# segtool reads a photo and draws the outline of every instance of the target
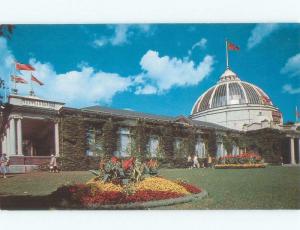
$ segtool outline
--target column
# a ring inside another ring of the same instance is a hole
[[[21,147],[23,147],[22,142],[23,144],[22,139],[22,119],[20,118],[18,119],[17,120],[17,154],[19,155],[23,155],[23,151],[22,153],[23,148]]]
[[[294,142],[294,138],[290,138],[290,156],[291,162],[289,163],[293,164],[297,163],[295,161],[295,153]]]
[[[6,153],[5,147],[4,136],[1,138],[1,151],[2,149],[1,153]]]
[[[10,155],[11,153],[11,146],[10,141],[11,143],[10,139],[11,141],[10,134],[10,129],[12,128],[8,127],[7,130],[7,135],[6,133],[7,137],[7,155]]]
[[[10,151],[10,155],[15,155],[16,153],[16,143],[15,128],[15,121],[12,117],[9,122],[10,122],[9,133]]]
[[[55,155],[58,156],[59,156],[59,126],[58,122],[55,122],[54,125],[54,132],[55,148]]]
[[[8,134],[9,130],[7,128],[6,131],[8,133],[6,133],[4,138],[5,142],[5,146],[6,154],[9,154],[10,153],[9,148],[9,141]]]
[[[300,138],[298,138],[298,164],[300,164]]]

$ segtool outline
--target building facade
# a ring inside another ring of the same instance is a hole
[[[162,116],[96,106],[78,109],[66,107],[63,103],[45,100],[34,96],[24,96],[12,94],[8,97],[8,101],[1,110],[1,124],[0,128],[1,146],[1,152],[9,155],[11,164],[10,168],[11,172],[26,172],[49,164],[50,155],[54,154],[61,159],[63,170],[74,170],[96,168],[100,158],[115,156],[120,157],[138,156],[144,158],[156,158],[169,165],[175,167],[186,160],[187,156],[196,154],[201,159],[207,158],[208,154],[216,158],[230,154],[237,155],[243,152],[254,151],[263,156],[267,162],[278,163],[284,158],[284,163],[299,164],[300,154],[300,135],[299,126],[282,126],[282,116],[278,109],[274,106],[269,98],[261,89],[248,83],[241,82],[232,71],[226,70],[218,84],[207,91],[196,101],[190,117],[179,116],[175,117]]]

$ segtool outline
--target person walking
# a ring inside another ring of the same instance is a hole
[[[8,172],[9,163],[9,159],[7,158],[5,153],[2,153],[1,157],[0,158],[0,170],[3,175],[3,178],[7,178],[6,175]]]

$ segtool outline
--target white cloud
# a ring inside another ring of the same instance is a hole
[[[192,51],[197,47],[201,48],[199,49],[204,49],[206,48],[207,40],[206,38],[201,38],[200,41],[196,42],[188,52],[189,55],[191,55]]]
[[[109,44],[115,46],[119,46],[125,44],[129,42],[129,38],[135,33],[140,33],[151,34],[151,26],[146,24],[132,25],[120,24],[122,25],[117,25],[112,27],[113,29],[113,35],[109,37],[102,37],[95,40],[94,41],[94,45],[97,47],[101,47]]]
[[[262,40],[268,36],[274,31],[279,28],[279,25],[277,24],[257,24],[254,29],[251,31],[251,35],[248,40],[248,44],[247,45],[248,49],[250,49],[254,47],[259,44]]]
[[[144,71],[143,76],[144,81],[147,87],[139,88],[136,93],[142,93],[144,89],[148,94],[152,91],[154,93],[163,93],[169,90],[173,87],[180,87],[193,85],[197,84],[210,74],[214,60],[212,56],[206,55],[202,61],[196,66],[194,62],[187,59],[170,58],[169,56],[160,57],[158,52],[150,50],[141,58],[140,64]],[[157,90],[153,90],[155,86]]]
[[[34,59],[30,59],[29,62],[37,70],[32,73],[46,85],[42,86],[39,86],[33,83],[34,90],[39,97],[47,99],[66,102],[70,106],[79,107],[98,103],[109,104],[114,96],[118,93],[128,90],[132,83],[132,78],[128,77],[123,77],[115,73],[108,73],[100,71],[97,71],[93,68],[88,66],[88,64],[83,62],[78,65],[79,70],[73,70],[63,73],[57,73],[54,68],[50,63],[42,63]],[[6,82],[10,82],[9,78],[14,60],[14,56],[7,46],[6,40],[0,37],[0,77],[5,78]],[[18,90],[21,95],[28,95],[30,88],[30,84],[17,84]],[[23,78],[30,82],[30,72],[22,71]]]
[[[197,84],[210,74],[214,60],[212,56],[208,55],[197,65],[186,58],[182,59],[166,56],[160,57],[158,52],[150,50],[141,58],[140,64],[142,72],[134,76],[123,77],[116,73],[109,73],[96,70],[85,62],[79,63],[75,70],[71,70],[61,73],[57,72],[54,67],[49,63],[43,63],[32,58],[28,62],[36,69],[32,74],[45,84],[42,86],[33,83],[34,90],[37,96],[45,99],[65,102],[67,106],[78,107],[82,107],[97,104],[110,104],[114,96],[119,93],[127,91],[133,92],[137,95],[142,94],[146,95],[153,94],[160,94],[165,93],[173,87],[183,87]],[[0,75],[8,82],[14,59],[12,52],[8,49],[7,44],[5,39],[0,38]],[[21,95],[28,95],[30,88],[30,84],[18,84],[18,90]],[[22,70],[23,78],[29,82],[30,80],[30,72]]]
[[[136,94],[138,95],[141,94],[147,95],[152,94],[156,94],[157,92],[157,88],[151,85],[147,85],[143,86],[137,86],[135,93]]]
[[[289,58],[285,64],[285,66],[281,69],[281,73],[284,74],[290,74],[292,76],[300,76],[300,53],[297,54]]]
[[[132,82],[131,78],[122,77],[115,73],[108,73],[100,71],[95,71],[93,67],[84,66],[79,70],[74,70],[64,73],[57,73],[50,64],[37,62],[34,60],[30,60],[30,62],[36,69],[35,73],[39,79],[45,83],[45,86],[39,87],[35,87],[35,91],[42,97],[54,100],[63,101],[72,106],[82,106],[101,103],[104,104],[110,104],[114,96],[118,93],[127,91]]]
[[[285,92],[291,94],[300,94],[300,87],[296,88],[294,88],[291,84],[287,84],[283,86],[283,92]]]

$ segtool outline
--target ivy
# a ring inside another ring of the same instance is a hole
[[[111,118],[104,123],[102,130],[103,130],[103,135],[102,144],[104,152],[106,157],[111,157],[113,154],[116,148],[117,136],[116,132],[116,128]]]

